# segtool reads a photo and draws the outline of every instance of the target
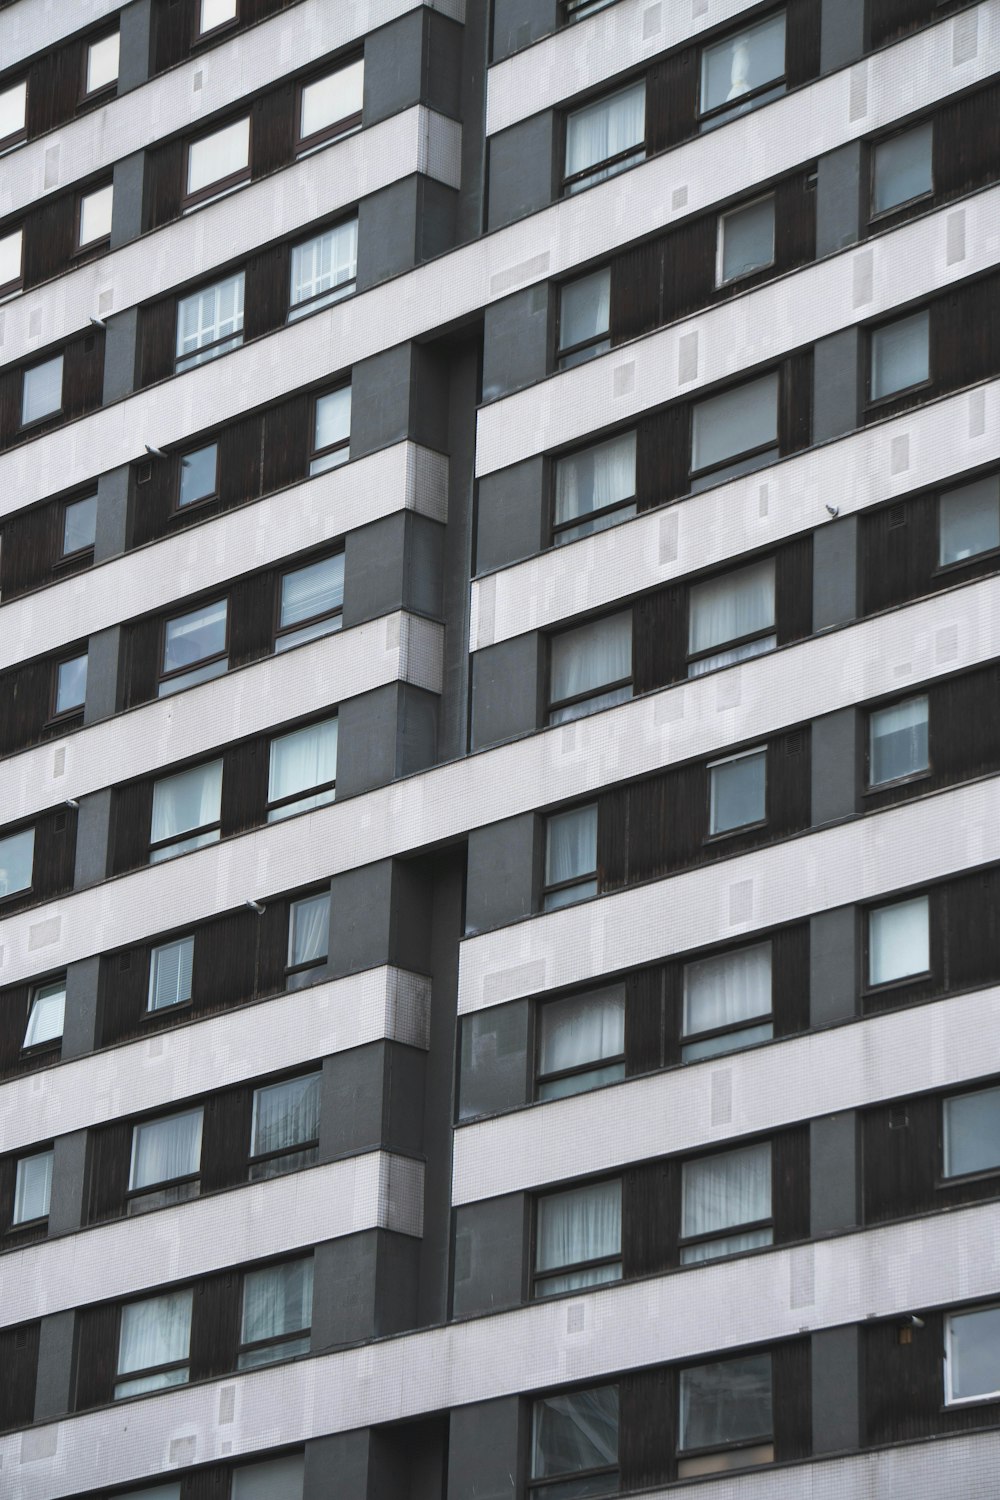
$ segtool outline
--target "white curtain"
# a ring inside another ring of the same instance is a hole
[[[231,1500],[302,1500],[304,1480],[304,1458],[300,1455],[294,1455],[251,1464],[234,1470],[232,1479]]]
[[[337,123],[361,112],[363,101],[364,59],[359,60],[304,87],[302,91],[300,137],[305,140]]]
[[[122,1375],[186,1359],[189,1351],[192,1298],[191,1290],[187,1289],[125,1306],[122,1311],[117,1373]],[[143,1382],[127,1382],[130,1387],[142,1388]],[[132,1394],[119,1388],[118,1394]]]
[[[928,699],[923,695],[872,713],[871,718],[870,777],[873,786],[925,769],[928,764]]]
[[[203,1111],[200,1107],[195,1110],[134,1126],[129,1187],[133,1190],[197,1173],[200,1167]]]
[[[33,872],[34,832],[33,827],[0,840],[0,896],[5,896],[30,887]]]
[[[782,77],[785,67],[785,17],[783,12],[761,23],[704,50],[702,55],[701,112],[705,113],[741,98],[746,94]]]
[[[555,520],[559,525],[617,503],[635,494],[636,434],[631,431],[610,440],[569,456],[558,462],[556,472]]]
[[[204,33],[236,17],[238,0],[200,0],[200,20],[199,29],[200,33]]]
[[[316,305],[313,300],[321,298],[324,293],[335,293],[339,287],[346,289],[356,278],[358,224],[355,218],[295,247],[292,252],[291,265],[290,319],[294,319],[299,304],[308,302],[311,308]],[[325,299],[321,305],[333,300],[332,296]]]
[[[871,393],[873,399],[886,396],[926,380],[929,374],[929,311],[925,309],[917,314],[896,321],[875,331],[872,336],[871,373]]]
[[[344,572],[344,554],[340,553],[284,575],[282,582],[280,620],[280,627],[285,628],[340,608],[343,602]]]
[[[338,733],[338,719],[335,717],[277,738],[271,742],[268,796],[269,802],[277,802],[296,793],[334,781],[336,777]],[[303,804],[297,803],[294,810],[299,810]]]
[[[533,1427],[532,1478],[542,1478],[618,1464],[618,1386],[611,1385],[542,1398],[534,1403]]]
[[[250,120],[248,116],[190,144],[188,151],[187,193],[193,194],[216,182],[232,176],[245,169],[249,162]]]
[[[953,1176],[995,1170],[1000,1163],[1000,1088],[994,1087],[945,1100],[943,1111],[945,1176]]]
[[[191,998],[194,938],[189,936],[154,948],[151,957],[148,1010],[155,1010],[187,1001]]]
[[[546,884],[551,885],[593,872],[596,868],[597,812],[596,803],[551,816],[547,825],[546,866]]]
[[[34,993],[23,1044],[26,1049],[62,1037],[64,1027],[65,981],[38,987]]]
[[[772,1432],[771,1355],[763,1354],[738,1358],[682,1370],[680,1378],[680,1445],[682,1449],[705,1448],[736,1441],[768,1437]]]
[[[720,1233],[731,1227],[771,1217],[771,1148],[768,1142],[684,1164],[683,1171],[682,1212],[682,1236],[688,1237]],[[713,1244],[684,1247],[681,1263],[692,1263],[770,1243],[772,1236],[770,1228],[725,1236]]]
[[[157,842],[218,821],[220,816],[223,761],[221,759],[166,778],[154,784],[151,829],[151,842]]]
[[[873,986],[910,975],[922,973],[929,969],[929,902],[925,895],[874,910],[869,915],[869,980]]]
[[[771,943],[764,943],[688,964],[684,972],[684,1034],[688,1035],[742,1022],[771,1012]]]
[[[563,286],[560,298],[560,348],[564,349],[608,333],[610,313],[610,268],[605,268]]]
[[[591,1185],[544,1197],[538,1201],[536,1243],[536,1271],[545,1272],[587,1261],[621,1254],[621,1182],[615,1180]],[[618,1264],[581,1270],[550,1278],[538,1284],[537,1293],[546,1295],[618,1279],[621,1273]]]
[[[309,1329],[311,1321],[313,1283],[313,1261],[311,1257],[249,1273],[244,1278],[243,1314],[241,1343],[248,1344]]]
[[[598,689],[632,675],[631,631],[632,623],[631,611],[626,612],[596,621],[554,637],[551,646],[551,676],[550,695],[553,703]]]
[[[52,1150],[19,1159],[17,1163],[13,1215],[12,1221],[14,1225],[45,1217],[49,1214],[51,1190],[53,1155]]]
[[[1000,546],[1000,476],[994,475],[940,496],[939,508],[940,530],[940,562],[943,566]]]
[[[570,177],[642,143],[645,135],[645,84],[642,81],[570,114],[567,121],[565,176]]]
[[[329,925],[330,895],[326,892],[292,903],[290,910],[290,924],[288,962],[290,966],[311,962],[318,962],[327,958]]]
[[[699,470],[711,468],[748,451],[777,443],[779,375],[773,373],[695,404],[693,411],[692,442],[692,469]]]
[[[544,1074],[581,1066],[606,1058],[618,1056],[624,1051],[624,992],[621,986],[578,996],[571,996],[547,1004],[541,1012],[540,1072]]]
[[[180,362],[178,367],[186,369],[202,362],[198,352],[204,346],[232,335],[232,346],[241,341],[244,318],[244,273],[240,272],[212,286],[181,300],[178,307],[176,356]],[[204,357],[209,358],[225,351],[217,347]]]
[[[311,1074],[257,1090],[254,1099],[251,1153],[255,1155],[292,1148],[306,1141],[316,1140],[319,1131],[320,1089],[320,1073]]]
[[[736,572],[692,586],[690,593],[689,648],[692,655],[707,650],[720,643],[773,626],[775,605],[775,577],[773,560],[769,559]]]

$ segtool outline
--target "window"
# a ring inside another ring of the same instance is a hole
[[[891,983],[903,978],[926,973],[930,968],[929,947],[929,899],[925,895],[873,909],[869,914],[868,933],[868,982],[871,987]]]
[[[244,275],[242,271],[216,284],[181,299],[178,304],[175,371],[180,372],[203,363],[242,345],[244,320]]]
[[[993,475],[941,495],[939,502],[939,564],[943,566],[961,562],[1000,547],[1000,475]]]
[[[772,952],[770,943],[766,942],[686,964],[684,971],[683,994],[683,1032],[682,1061],[689,1062],[725,1053],[772,1038]]]
[[[871,212],[873,216],[885,213],[933,192],[933,122],[928,121],[874,145],[873,151]]]
[[[328,230],[292,248],[289,322],[332,304],[354,291],[357,265],[357,243],[358,223],[356,218]]]
[[[27,87],[26,79],[21,81],[0,91],[0,150],[15,144],[24,138],[26,130],[26,109]]]
[[[881,709],[873,710],[869,716],[869,786],[875,787],[917,775],[929,769],[928,737],[928,697],[921,695]]]
[[[620,172],[645,158],[645,82],[641,81],[572,112],[566,117],[565,174],[565,192],[574,193]]]
[[[304,84],[300,93],[297,149],[301,154],[359,127],[362,122],[364,71],[363,59],[359,58],[346,66]]]
[[[609,319],[610,315],[610,269],[605,268],[563,285],[560,290],[558,369],[564,370],[594,358],[610,349]]]
[[[778,453],[778,419],[779,375],[775,372],[695,404],[692,415],[692,474],[714,471],[713,484],[747,470],[747,458],[753,457],[759,462]]]
[[[17,1161],[12,1226],[18,1226],[45,1218],[49,1215],[54,1151],[49,1150],[21,1158]]]
[[[62,557],[69,557],[94,548],[96,535],[97,498],[96,494],[65,504],[63,517]]]
[[[0,237],[0,297],[20,288],[22,277],[23,230],[19,229]]]
[[[321,1092],[321,1074],[316,1072],[258,1089],[254,1092],[250,1156],[250,1180],[269,1178],[312,1164],[317,1159]]]
[[[62,404],[63,358],[61,354],[23,372],[21,425],[26,426],[58,412]]]
[[[550,702],[548,721],[550,725],[562,723],[628,700],[632,695],[632,611],[625,611],[612,617],[595,621],[553,637],[550,650]]]
[[[677,1475],[679,1479],[774,1461],[773,1440],[771,1361],[770,1354],[757,1354],[694,1367],[680,1371],[679,1406],[679,1455]]]
[[[621,1180],[615,1179],[547,1195],[537,1200],[536,1211],[533,1295],[538,1298],[621,1280],[622,1271],[621,1250]]]
[[[317,397],[315,402],[313,432],[313,445],[309,468],[310,476],[314,476],[347,462],[349,457],[351,410],[351,386],[345,386]]]
[[[187,1289],[126,1305],[122,1309],[114,1400],[185,1384],[189,1378],[189,1356],[192,1306],[192,1291]]]
[[[113,204],[113,184],[109,183],[81,196],[79,200],[79,210],[77,243],[80,250],[109,238],[111,233]]]
[[[238,0],[200,0],[198,19],[198,34],[202,36],[219,27],[236,20],[238,16]]]
[[[213,442],[180,457],[177,506],[181,508],[205,499],[214,498],[218,492],[218,442]]]
[[[682,1171],[681,1265],[693,1264],[771,1244],[773,1240],[771,1217],[771,1148],[769,1142],[751,1146],[684,1163]]]
[[[948,1405],[987,1399],[996,1399],[1000,1394],[1000,1306],[992,1306],[960,1314],[953,1314],[945,1320],[945,1400]]]
[[[723,834],[754,824],[762,823],[766,818],[766,787],[767,753],[765,748],[744,752],[709,765],[709,831],[712,836]]]
[[[781,12],[703,49],[701,61],[700,113],[707,126],[714,126],[768,102],[784,92],[785,52],[785,14]]]
[[[218,841],[221,805],[222,759],[172,775],[154,783],[152,809],[150,862],[155,863]]]
[[[995,1086],[943,1100],[943,1175],[948,1178],[977,1173],[997,1171],[1000,1167],[1000,1087]]]
[[[334,717],[271,740],[268,791],[268,823],[275,822],[297,813],[325,805],[335,800],[335,789],[338,739],[338,718]]]
[[[720,286],[772,265],[775,253],[775,200],[772,194],[720,215],[718,222],[716,284]]]
[[[120,36],[117,30],[87,45],[86,54],[84,92],[87,97],[112,87],[116,83],[119,71]]]
[[[185,203],[189,207],[214,199],[249,179],[250,119],[248,115],[188,144]]]
[[[564,0],[565,18],[567,22],[579,20],[613,4],[617,0]]]
[[[929,310],[924,310],[892,322],[872,331],[870,346],[870,400],[875,401],[884,399],[928,381],[930,374],[929,340],[930,324]]]
[[[574,1500],[578,1498],[617,1494],[619,1486],[618,1453],[619,1404],[617,1386],[610,1385],[538,1398],[534,1403],[532,1417],[531,1500]]]
[[[553,540],[556,545],[564,544],[630,518],[636,514],[636,433],[631,431],[557,460],[555,468],[555,491]]]
[[[247,1273],[244,1278],[240,1353],[238,1360],[238,1369],[250,1369],[309,1352],[313,1287],[313,1259],[310,1257]]]
[[[344,582],[344,556],[342,552],[282,574],[275,652],[283,652],[301,644],[341,629]]]
[[[129,1212],[134,1213],[182,1201],[197,1195],[202,1143],[203,1109],[198,1108],[136,1125],[133,1129],[129,1182]]]
[[[0,838],[0,899],[31,888],[33,874],[34,829],[30,828]]]
[[[88,664],[88,655],[86,652],[73,658],[58,663],[55,670],[54,713],[56,717],[77,712],[83,708],[85,702]]]
[[[302,1500],[304,1483],[304,1460],[302,1455],[290,1455],[275,1459],[255,1462],[235,1469],[232,1476],[231,1500]]]
[[[194,948],[194,936],[188,935],[157,946],[151,950],[147,1010],[152,1012],[188,1002],[192,997],[192,983]]]
[[[546,825],[545,884],[543,910],[551,911],[593,895],[597,893],[597,804],[588,805],[549,816]]]
[[[542,1006],[539,1013],[538,1072],[537,1098],[542,1099],[559,1098],[585,1091],[624,1078],[625,995],[622,985],[557,999]]]
[[[227,601],[223,599],[204,604],[164,623],[160,681],[157,695],[163,697],[224,674],[228,667],[227,649],[228,623]]]
[[[691,587],[689,597],[689,655],[688,676],[692,678],[775,649],[775,569],[773,559],[769,559]]]
[[[61,978],[35,987],[32,994],[31,1005],[23,1045],[23,1051],[60,1041],[63,1035],[66,987],[65,979]]]
[[[291,990],[311,983],[324,969],[328,955],[330,896],[328,891],[291,902],[289,909],[289,925],[286,976],[286,987]]]

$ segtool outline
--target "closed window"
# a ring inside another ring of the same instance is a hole
[[[619,1448],[619,1392],[615,1384],[541,1397],[534,1402],[532,1411],[531,1496],[544,1500],[575,1500],[579,1497],[615,1495],[619,1488],[618,1454]]]
[[[0,297],[20,288],[22,273],[23,230],[17,230],[0,236]]]
[[[772,265],[775,252],[775,200],[772,194],[720,215],[718,222],[716,282],[720,286]]]
[[[49,1045],[61,1040],[63,1034],[66,987],[65,977],[36,986],[33,990],[30,1009],[23,1044],[23,1050]]]
[[[248,115],[190,143],[188,147],[185,201],[190,207],[216,197],[249,179],[250,119]]]
[[[221,599],[198,607],[164,623],[159,696],[165,696],[219,676],[227,670],[228,607],[226,599]]]
[[[746,826],[763,822],[766,817],[766,783],[767,753],[765,748],[741,753],[708,766],[709,778],[709,835],[723,834]]]
[[[113,184],[107,184],[81,196],[79,202],[78,236],[77,243],[81,249],[108,239],[111,235],[113,204]]]
[[[771,1038],[773,1034],[772,1013],[772,952],[770,942],[765,942],[690,963],[684,967],[683,994],[683,1033],[682,1060],[689,1062],[726,1053]]]
[[[85,79],[85,94],[89,96],[109,88],[117,82],[119,70],[120,37],[118,31],[115,31],[89,44],[86,50]]]
[[[313,1288],[313,1261],[310,1257],[247,1273],[244,1278],[241,1335],[238,1369],[250,1369],[309,1352]]]
[[[311,725],[272,740],[270,750],[267,822],[274,822],[303,811],[320,807],[334,801],[338,742],[338,720],[335,716],[320,723]]]
[[[582,19],[617,2],[617,0],[564,0],[563,8],[566,21],[570,22]]]
[[[781,12],[703,49],[701,61],[700,114],[713,126],[767,102],[784,92],[785,52],[785,14]]]
[[[192,1290],[186,1289],[126,1305],[122,1309],[114,1400],[185,1384],[188,1380],[192,1303]]]
[[[930,376],[930,318],[928,309],[891,322],[872,331],[870,343],[870,399],[875,402],[927,382]]]
[[[945,1326],[945,1398],[948,1405],[997,1398],[1000,1394],[1000,1305],[948,1316]]]
[[[555,467],[555,483],[553,541],[558,546],[628,519],[636,514],[636,433],[632,431],[559,459]]]
[[[713,482],[743,471],[749,458],[760,460],[777,454],[779,377],[776,372],[695,404],[692,415],[692,474],[713,471]]]
[[[1000,1087],[994,1086],[944,1100],[942,1109],[944,1176],[949,1178],[971,1174],[997,1171],[1000,1167]]]
[[[543,910],[551,911],[593,895],[597,893],[597,804],[590,804],[566,812],[551,815],[546,822],[545,884]]]
[[[605,179],[643,160],[645,156],[645,81],[640,81],[572,112],[566,117],[565,174],[565,192],[573,193]]]
[[[187,935],[157,946],[151,950],[147,1010],[153,1012],[189,1002],[192,997],[192,984],[194,949],[194,936]]]
[[[34,828],[28,828],[0,839],[0,899],[28,889],[32,885],[34,845]]]
[[[558,368],[566,369],[591,359],[610,349],[609,321],[610,315],[610,269],[605,268],[561,286],[560,293]]]
[[[920,695],[890,706],[872,711],[869,716],[869,786],[875,787],[920,774],[929,768],[928,733],[928,697]]]
[[[274,651],[281,652],[341,629],[344,585],[344,556],[342,552],[285,573],[281,578],[278,623]]]
[[[289,1455],[276,1459],[264,1460],[241,1466],[233,1471],[231,1486],[231,1500],[303,1500],[304,1474],[304,1459],[302,1455]]]
[[[56,664],[54,690],[54,716],[60,716],[77,712],[83,708],[85,702],[88,666],[88,654],[84,653]]]
[[[181,456],[179,466],[178,499],[178,509],[214,497],[218,494],[218,442],[213,442]]]
[[[21,425],[25,426],[58,412],[62,405],[63,358],[61,354],[23,372]]]
[[[294,247],[291,255],[290,322],[327,306],[347,295],[355,289],[357,262],[357,218],[336,226]]]
[[[314,410],[312,451],[310,456],[309,473],[314,476],[347,462],[349,457],[351,410],[351,386],[346,386],[319,396],[315,400]]]
[[[27,87],[26,79],[0,90],[0,149],[13,145],[24,137],[26,128],[26,109]]]
[[[198,33],[202,35],[236,20],[238,16],[238,8],[239,0],[198,0],[199,5],[198,16]]]
[[[775,570],[772,558],[690,587],[689,598],[689,654],[688,677],[694,677],[775,649]]]
[[[868,982],[871,987],[891,983],[904,978],[928,972],[930,966],[929,947],[929,898],[925,895],[873,909],[868,915]]]
[[[536,1211],[533,1296],[541,1297],[620,1280],[622,1273],[621,1248],[621,1181],[614,1179],[547,1195],[537,1200]]]
[[[559,724],[625,701],[632,697],[632,620],[630,610],[608,618],[592,622],[552,638],[550,652],[550,702],[548,721],[550,725]]]
[[[682,1173],[681,1264],[693,1264],[771,1244],[773,1240],[771,1196],[771,1148],[769,1143],[762,1143],[684,1163]]]
[[[358,59],[345,66],[303,84],[300,93],[298,132],[298,151],[303,152],[337,138],[360,126],[362,122],[364,79],[364,59]]]
[[[992,475],[941,495],[939,502],[939,562],[941,566],[958,563],[1000,547],[1000,475]]]
[[[177,306],[176,371],[181,372],[213,359],[242,345],[244,321],[244,275],[243,271],[181,299]]]
[[[774,1461],[771,1356],[760,1353],[693,1367],[680,1371],[679,1398],[679,1436],[678,1479]]]
[[[165,778],[154,783],[152,810],[150,862],[155,863],[218,841],[220,836],[221,792],[223,763],[220,759]]]
[[[18,1159],[16,1167],[14,1202],[12,1225],[17,1226],[46,1218],[50,1211],[53,1153],[51,1149]]]
[[[326,891],[291,902],[289,908],[289,924],[286,975],[286,987],[292,989],[311,983],[324,968],[328,955],[330,904],[330,893]]]
[[[139,1124],[133,1128],[129,1183],[129,1213],[138,1212],[182,1201],[197,1195],[202,1145],[203,1111],[199,1108]]]
[[[537,1098],[554,1099],[582,1092],[624,1078],[625,995],[622,985],[556,999],[541,1007],[538,1022],[538,1075]]]
[[[268,1178],[312,1164],[317,1158],[321,1093],[321,1074],[316,1072],[257,1089],[254,1094],[252,1118],[250,1180]]]
[[[929,121],[876,144],[873,149],[872,178],[872,215],[882,214],[933,192],[933,123]]]
[[[94,548],[96,534],[97,501],[96,494],[65,504],[63,515],[62,556],[69,557]]]

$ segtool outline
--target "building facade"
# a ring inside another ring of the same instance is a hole
[[[692,1488],[707,1500],[976,1500],[997,1494],[1000,1451],[1000,0],[5,0],[0,17],[0,1490],[13,1500],[551,1500]]]

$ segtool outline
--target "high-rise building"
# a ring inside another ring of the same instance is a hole
[[[690,1491],[711,1500],[994,1500],[1000,1477],[1000,0],[5,0],[0,17],[0,1492],[9,1500],[548,1500]]]

